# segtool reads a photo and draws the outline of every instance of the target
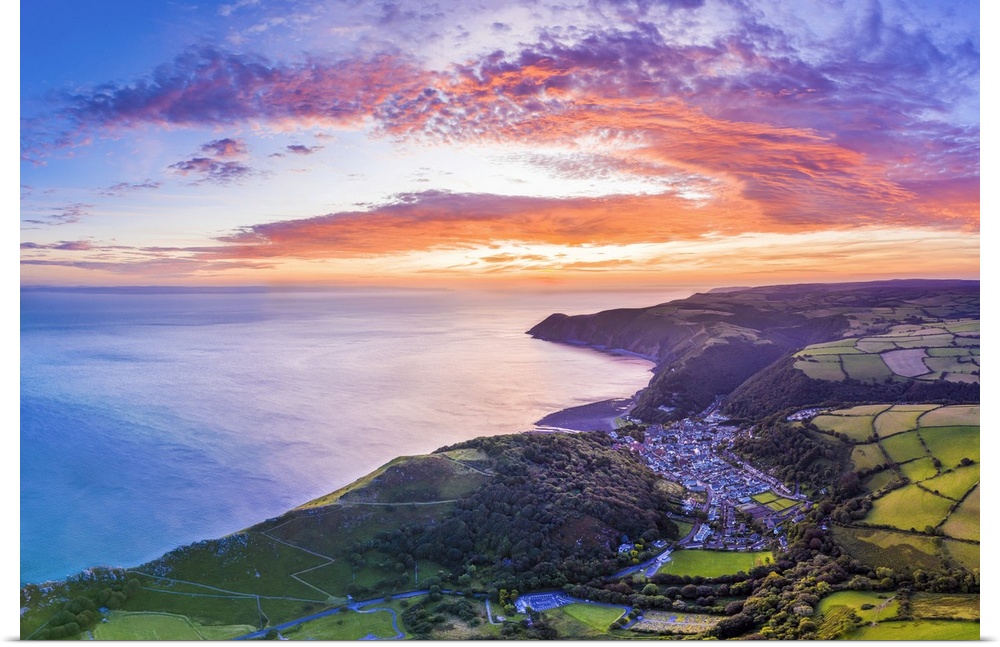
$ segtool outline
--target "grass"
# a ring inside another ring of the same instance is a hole
[[[845,379],[845,375],[840,366],[839,356],[836,356],[836,361],[809,361],[799,360],[795,362],[794,367],[802,371],[810,378],[828,381],[840,381]]]
[[[972,544],[951,540],[945,540],[944,545],[951,557],[967,570],[972,571],[981,567],[980,560],[980,546],[977,544]]]
[[[872,418],[871,414],[847,415],[842,415],[837,412],[830,414],[822,414],[813,418],[812,422],[820,429],[845,434],[851,439],[857,441],[863,441],[873,434]]]
[[[840,591],[823,598],[816,609],[821,614],[826,614],[838,607],[848,607],[865,622],[883,621],[895,617],[899,607],[899,602],[889,593],[881,593],[870,591]],[[861,609],[866,605],[874,605],[869,609]]]
[[[914,483],[930,479],[938,474],[938,471],[930,457],[925,457],[905,463],[899,466],[902,472],[910,481]],[[933,490],[935,488],[928,488]]]
[[[881,529],[846,528],[834,526],[833,531],[834,537],[851,556],[872,567],[885,566],[901,571],[919,568],[926,570],[940,569],[943,565],[937,555],[938,551],[933,538]]]
[[[751,499],[757,502],[765,505],[772,502],[776,500],[780,497],[772,491],[769,491],[757,494],[751,496]]]
[[[844,355],[841,357],[844,370],[850,378],[862,381],[879,381],[892,376],[894,374],[878,354],[862,354],[860,355]]]
[[[918,424],[917,420],[923,411],[921,410],[898,410],[895,406],[893,408],[877,415],[874,420],[874,427],[880,438],[885,438],[898,433],[917,429]]]
[[[922,483],[925,488],[936,490],[941,494],[953,499],[959,500],[973,487],[980,481],[980,464],[973,465],[958,468]]]
[[[886,462],[886,458],[877,444],[867,444],[865,445],[858,445],[853,448],[851,455],[851,460],[854,471],[859,471],[869,469]]]
[[[866,480],[864,484],[866,488],[871,492],[877,492],[891,482],[897,479],[896,473],[892,470],[884,470],[873,475]]]
[[[865,518],[866,522],[876,525],[887,525],[905,530],[912,528],[922,530],[927,526],[937,526],[948,514],[949,509],[953,502],[925,491],[915,485],[909,485],[891,492],[875,501],[872,509]]]
[[[766,504],[770,508],[776,511],[782,511],[801,502],[781,497],[780,497]]]
[[[573,603],[560,608],[566,614],[598,631],[603,631],[608,629],[610,624],[622,616],[627,610],[623,607],[609,607],[591,604],[581,603]]]
[[[937,408],[929,411],[919,418],[920,427],[956,426],[971,425],[977,426],[980,424],[980,405],[953,405]]]
[[[943,468],[957,467],[963,458],[968,458],[976,462],[980,462],[980,430],[978,426],[961,426],[959,427],[941,427],[921,428],[919,432],[932,455],[941,461]]]
[[[753,567],[773,562],[773,554],[769,551],[751,551],[745,552],[727,551],[691,550],[679,550],[671,554],[670,561],[661,566],[657,573],[668,573],[674,575],[685,575],[709,577],[715,577],[741,572],[749,572]]]
[[[560,639],[605,639],[609,637],[610,623],[598,629],[574,617],[567,612],[565,606],[542,612],[548,623],[556,632]]]
[[[977,487],[968,495],[958,508],[948,518],[942,526],[941,530],[951,537],[980,541],[980,489]]]
[[[397,633],[393,627],[391,614],[386,610],[365,613],[346,610],[301,624],[297,628],[281,634],[291,640],[359,640],[368,636],[380,639],[388,639],[396,637]]]
[[[918,592],[913,595],[911,600],[913,616],[917,618],[930,619],[976,620],[980,618],[980,594],[947,594]]]
[[[927,452],[921,442],[921,438],[915,431],[894,435],[879,441],[882,447],[893,462],[900,463],[927,456]]]
[[[843,637],[849,640],[877,641],[890,640],[907,640],[911,641],[922,640],[980,640],[980,625],[974,622],[964,621],[930,620],[913,620],[911,621],[901,621],[883,622],[873,626],[863,626]]]
[[[93,631],[95,640],[224,640],[233,638],[257,630],[255,625],[228,625],[206,626],[198,625],[185,616],[153,612],[137,612],[111,611],[108,617],[108,622],[98,624]]]
[[[891,407],[891,405],[885,404],[875,404],[871,405],[860,405],[835,411],[832,413],[843,416],[875,416],[885,411]]]
[[[256,600],[251,597],[206,597],[207,593],[203,591],[199,596],[179,595],[154,585],[146,578],[140,577],[143,588],[125,603],[124,609],[128,611],[144,611],[170,613],[189,617],[195,622],[206,624],[230,623],[257,626],[259,621]]]

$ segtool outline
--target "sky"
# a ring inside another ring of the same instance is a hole
[[[774,0],[346,1],[33,0],[20,6],[20,285],[375,285],[509,287],[590,287],[763,284],[909,277],[980,278],[980,9],[978,1]]]

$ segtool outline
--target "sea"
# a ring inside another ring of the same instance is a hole
[[[533,339],[524,332],[553,312],[580,314],[612,308],[649,306],[689,295],[691,291],[539,292],[361,289],[323,290],[23,290],[20,305],[20,583],[61,579],[97,565],[136,566],[181,545],[238,531],[348,484],[395,457],[422,453],[477,436],[523,432],[548,413],[589,402],[630,396],[648,384],[652,364],[644,359]]]

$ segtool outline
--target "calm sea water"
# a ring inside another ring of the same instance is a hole
[[[617,307],[649,305],[686,295],[681,293],[489,294],[471,292],[381,291],[161,294],[108,294],[25,291],[21,299],[21,582],[61,578],[93,565],[137,565],[179,545],[234,532],[349,483],[396,456],[423,453],[467,438],[528,430],[543,415],[565,407],[634,393],[649,382],[651,363],[532,339],[523,332],[552,312],[582,313]]]

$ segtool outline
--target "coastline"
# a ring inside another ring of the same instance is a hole
[[[535,422],[536,431],[600,431],[609,432],[615,429],[614,420],[630,411],[637,401],[638,393],[630,397],[624,398],[615,398],[567,408],[547,415]]]

